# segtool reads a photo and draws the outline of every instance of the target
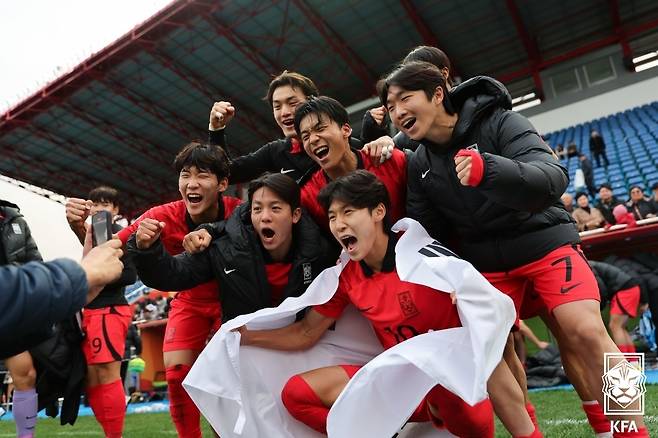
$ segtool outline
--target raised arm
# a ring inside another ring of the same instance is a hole
[[[278,350],[291,351],[304,350],[309,348],[316,344],[325,332],[333,325],[336,320],[332,318],[324,316],[311,308],[307,313],[303,319],[288,326],[277,329],[267,330],[249,330],[244,326],[238,329],[241,334],[241,344],[254,346]]]

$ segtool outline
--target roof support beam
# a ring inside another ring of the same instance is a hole
[[[133,90],[129,90],[118,82],[106,77],[99,77],[99,82],[115,93],[119,95],[141,110],[151,115],[168,127],[174,132],[185,139],[195,138],[195,134],[201,130],[193,126],[186,126],[187,122],[181,119],[176,115],[166,110],[160,105],[143,95],[139,94]]]
[[[539,67],[541,69],[575,58],[607,46],[615,44],[619,42],[619,35],[612,35],[601,39],[594,41],[562,54],[546,60],[542,61]],[[633,36],[658,27],[658,18],[641,24],[636,26],[623,28],[623,32],[628,39]],[[505,83],[513,81],[526,76],[531,73],[531,68],[527,66],[518,70],[497,76],[497,79]]]
[[[434,33],[420,15],[412,0],[401,0],[401,4],[408,16],[411,20],[422,39],[424,44],[429,46],[433,46],[442,50],[445,52]],[[459,76],[459,72],[455,64],[453,59],[449,57],[451,65],[450,76]]]
[[[619,0],[609,0],[610,11],[613,27],[615,34],[619,39],[619,42],[622,48],[623,58],[623,63],[628,70],[633,71],[632,58],[632,51],[624,30],[622,27],[619,9]]]
[[[540,52],[535,41],[531,37],[523,21],[519,10],[515,0],[506,0],[506,5],[513,21],[517,32],[524,46],[530,62],[530,71],[532,75],[538,97],[542,100],[544,99],[544,95],[543,86],[539,72],[542,61]]]
[[[364,89],[374,92],[375,80],[373,75],[366,65],[354,51],[349,47],[345,41],[339,34],[329,27],[327,23],[303,0],[292,0],[296,6],[323,37],[332,50],[340,56],[351,69],[356,76],[362,81],[366,88]]]
[[[91,114],[90,110],[79,107],[69,100],[67,103],[63,103],[62,107],[87,123],[99,129],[119,143],[125,144],[134,149],[153,162],[170,168],[171,163],[162,152],[157,150],[155,146],[150,141],[138,136],[100,116]]]
[[[140,197],[144,199],[148,198],[147,193],[153,193],[162,194],[161,190],[166,184],[161,180],[152,178],[151,176],[134,172],[129,172],[128,169],[133,169],[132,164],[122,159],[110,156],[99,151],[81,147],[74,139],[69,138],[65,138],[60,135],[56,136],[54,134],[41,129],[37,126],[33,125],[25,128],[33,135],[49,142],[92,164],[98,169],[105,171],[110,175],[115,174],[124,181],[126,186],[133,187],[139,192],[146,193]],[[109,184],[117,186],[117,180]],[[98,175],[92,177],[96,180],[100,179]]]
[[[198,92],[206,97],[209,105],[208,112],[210,112],[210,106],[215,100],[213,96],[220,95],[224,96],[246,113],[246,117],[236,112],[236,118],[249,129],[257,133],[264,138],[264,142],[277,136],[272,131],[267,129],[273,124],[269,121],[266,121],[263,117],[249,109],[246,104],[235,96],[229,95],[226,91],[212,85],[213,91],[206,84],[207,80],[200,78],[196,73],[185,67],[181,64],[162,51],[147,47],[146,49],[150,55],[157,59],[162,65],[172,71],[183,80],[191,84]]]

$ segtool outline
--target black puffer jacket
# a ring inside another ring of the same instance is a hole
[[[601,307],[603,308],[613,297],[618,291],[627,289],[639,285],[639,279],[633,277],[627,273],[615,266],[607,263],[594,261],[589,262],[597,281],[601,298]]]
[[[579,242],[579,236],[574,222],[560,201],[560,197],[568,185],[568,174],[526,118],[511,110],[511,97],[502,84],[488,77],[476,77],[461,84],[450,92],[450,99],[459,116],[449,144],[439,145],[424,140],[409,161],[408,180],[407,214],[425,226],[431,235],[440,238],[461,256],[483,272],[505,271],[535,261],[554,249],[566,244]],[[462,186],[457,177],[453,158],[459,150],[476,144],[485,162],[484,176],[479,187]]]
[[[144,284],[162,290],[184,290],[216,278],[220,286],[220,300],[222,304],[222,320],[227,321],[237,316],[254,312],[260,309],[272,306],[272,294],[267,280],[265,255],[251,223],[249,204],[245,203],[238,207],[228,220],[211,225],[203,225],[215,238],[207,251],[193,255],[185,253],[173,257],[167,253],[159,240],[148,250],[137,250],[134,234],[128,242],[128,250],[133,254],[138,273]],[[320,230],[310,217],[303,214],[299,223],[294,226],[293,243],[290,256],[291,268],[283,298],[301,295],[312,281],[322,270],[335,264],[336,258],[328,256],[330,252],[328,243],[321,236]]]
[[[0,232],[1,246],[3,253],[0,257],[4,264],[19,265],[32,261],[43,261],[37,246],[31,235],[31,231],[26,222],[17,205],[0,199]]]

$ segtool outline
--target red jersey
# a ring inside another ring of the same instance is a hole
[[[329,318],[338,319],[346,306],[351,303],[369,320],[383,347],[387,349],[409,338],[433,330],[447,329],[461,326],[456,306],[452,304],[450,295],[425,286],[400,280],[395,268],[395,239],[391,236],[381,272],[375,273],[363,262],[349,262],[340,274],[338,288],[332,299],[322,305],[314,306],[314,310]]]
[[[271,306],[274,307],[278,306],[282,302],[285,295],[285,289],[288,284],[288,280],[292,264],[290,263],[267,263],[265,267],[267,278],[271,293]]]
[[[391,209],[389,216],[393,223],[405,216],[407,174],[406,157],[404,153],[398,149],[394,149],[391,158],[377,166],[372,161],[369,155],[363,151],[353,150],[357,158],[357,168],[366,170],[377,176],[387,188],[391,204]],[[320,169],[313,174],[308,181],[301,189],[301,204],[309,213],[316,223],[325,229],[329,229],[327,214],[317,200],[317,196],[322,188],[331,181],[324,171]]]
[[[132,234],[136,231],[141,220],[145,218],[151,218],[166,223],[165,227],[162,231],[160,238],[166,250],[173,256],[184,252],[182,242],[185,235],[196,229],[197,225],[193,223],[187,211],[184,200],[179,200],[173,202],[152,207],[139,217],[135,222],[118,233],[119,239],[125,244]],[[183,291],[179,293],[194,291],[191,297],[196,300],[217,302],[219,295],[218,284],[216,280],[202,284],[190,290]],[[218,217],[222,219],[227,219],[242,201],[235,197],[221,196],[220,201],[220,209]]]

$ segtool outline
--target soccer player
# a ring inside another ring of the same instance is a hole
[[[147,285],[163,290],[175,290],[190,289],[199,284],[215,279],[219,282],[221,293],[222,320],[227,321],[239,315],[251,313],[266,307],[276,307],[287,297],[301,295],[312,281],[322,270],[335,264],[335,258],[328,257],[328,242],[321,237],[319,227],[300,209],[300,190],[296,182],[286,175],[275,173],[265,175],[253,181],[249,186],[248,195],[249,202],[238,207],[226,221],[208,227],[216,236],[208,249],[193,255],[186,252],[173,257],[166,253],[157,233],[146,236],[139,232],[128,242],[128,249],[134,256],[140,277]],[[203,229],[193,232],[208,234],[204,242],[211,242],[207,230]]]
[[[583,358],[589,390],[602,401],[603,352],[619,352],[607,333],[600,314],[596,281],[578,245],[580,240],[575,225],[559,200],[568,182],[567,173],[526,118],[511,110],[511,97],[503,86],[491,78],[477,77],[458,85],[448,96],[444,75],[432,64],[415,62],[399,66],[378,84],[381,102],[385,104],[395,126],[411,138],[423,143],[409,161],[407,213],[425,226],[432,236],[453,236],[452,249],[475,265],[495,287],[511,296],[519,310],[528,280],[549,309],[550,315],[567,335],[563,341]],[[638,436],[648,436],[643,422],[635,419],[640,431]]]
[[[96,419],[101,425],[107,437],[122,437],[125,412],[125,397],[120,372],[128,327],[132,321],[132,312],[124,294],[125,286],[136,282],[136,274],[134,266],[129,259],[124,259],[124,269],[120,278],[103,289],[95,300],[86,305],[83,311],[82,328],[85,335],[82,346],[87,365],[86,394]],[[113,218],[119,214],[119,192],[112,187],[100,186],[90,191],[88,200],[71,198],[67,200],[66,213],[70,227],[81,240],[86,233],[85,221],[87,217],[101,211],[109,211]],[[122,227],[113,222],[112,227],[113,234],[121,231]]]
[[[432,46],[418,46],[411,50],[401,62],[406,63],[416,61],[422,61],[430,63],[437,66],[446,79],[446,90],[451,91],[451,64],[449,58],[442,50]],[[362,122],[362,140],[365,145],[376,140],[378,144],[381,140],[381,137],[387,137],[389,134],[388,125],[385,121],[386,113],[386,107],[383,105],[365,112]],[[397,148],[404,149],[416,150],[419,144],[418,142],[411,139],[401,132],[399,132],[391,139]]]
[[[222,148],[192,142],[185,146],[175,158],[174,164],[178,177],[181,200],[153,207],[144,213],[137,221],[117,234],[124,244],[135,231],[145,234],[158,232],[165,248],[171,255],[183,252],[182,243],[184,236],[201,224],[227,219],[240,202],[238,198],[221,196],[228,184],[228,160]],[[169,390],[171,416],[179,436],[193,438],[201,436],[199,411],[182,387],[182,382],[211,334],[219,327],[221,315],[217,283],[213,281],[198,286],[192,291],[181,291],[172,302],[163,345],[165,372]]]
[[[306,180],[317,168],[313,160],[305,153],[294,126],[294,116],[296,108],[313,96],[319,96],[318,89],[311,79],[296,72],[284,71],[271,81],[265,98],[272,108],[274,119],[284,135],[283,139],[274,140],[260,147],[250,154],[233,159],[230,164],[231,182],[236,183],[246,182],[257,177],[265,172],[278,172],[286,174],[302,185]],[[209,138],[211,142],[226,148],[225,129],[235,115],[236,110],[230,102],[222,101],[214,103],[210,113],[209,132]],[[351,147],[360,148],[361,144],[358,139],[350,138]]]
[[[298,107],[295,113],[294,126],[307,154],[320,168],[313,173],[307,183],[302,187],[301,202],[317,223],[326,229],[327,225],[326,213],[317,200],[317,196],[321,189],[331,181],[358,169],[364,169],[376,175],[384,184],[389,192],[391,207],[389,213],[391,220],[396,221],[404,216],[405,206],[406,156],[401,150],[393,150],[390,159],[381,164],[364,151],[351,149],[349,139],[352,131],[347,112],[339,102],[329,97],[322,96],[310,99]]]
[[[328,214],[331,231],[351,259],[341,273],[336,294],[326,303],[312,308],[301,321],[280,329],[255,331],[240,327],[241,344],[283,350],[300,350],[309,348],[317,342],[326,330],[334,324],[348,304],[354,304],[371,323],[383,347],[389,348],[411,337],[433,330],[440,330],[461,326],[460,318],[450,294],[438,292],[426,286],[401,281],[397,274],[395,263],[396,236],[390,231],[388,211],[390,205],[388,189],[373,174],[363,170],[357,170],[330,183],[319,194],[320,202]],[[282,401],[293,417],[322,433],[326,433],[326,423],[329,410],[349,380],[360,367],[353,365],[341,365],[317,369],[292,377],[282,391]],[[492,437],[494,433],[492,404],[488,399],[471,406],[441,386],[435,386],[411,416],[410,421],[432,421],[461,437]],[[513,435],[539,437],[541,433],[534,427],[529,416],[515,418],[515,427],[524,431]],[[498,378],[507,373],[507,381],[517,387],[503,360],[490,379]],[[514,404],[517,411],[525,414],[522,395],[519,390],[516,398],[505,399],[509,409]],[[405,292],[405,304],[401,309],[400,292]],[[490,394],[500,393],[489,385]]]

